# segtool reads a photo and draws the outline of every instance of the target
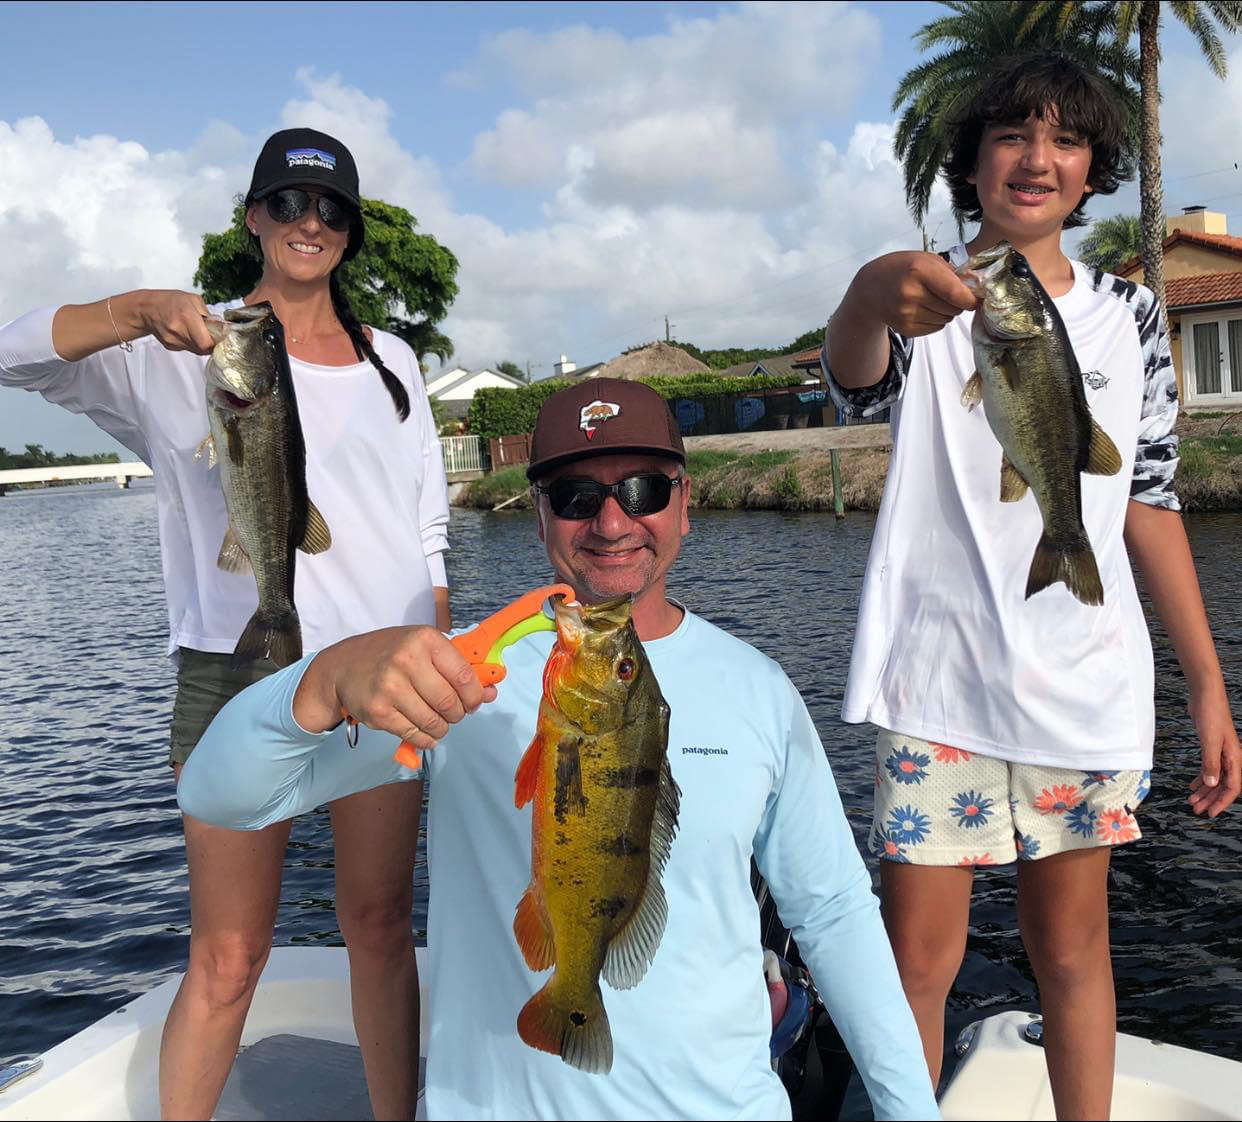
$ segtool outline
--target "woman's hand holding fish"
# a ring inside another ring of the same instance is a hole
[[[430,626],[387,628],[347,639],[323,650],[309,665],[295,694],[292,712],[299,725],[311,732],[329,731],[340,723],[343,711],[368,728],[389,732],[419,749],[432,747],[455,722],[497,696],[494,686],[482,687],[474,668],[444,635]]]
[[[151,334],[167,349],[173,351],[189,351],[199,354],[210,354],[215,342],[205,323],[209,313],[201,296],[195,293],[173,290],[147,290],[141,294],[136,309],[136,315],[144,335]]]
[[[1242,752],[1222,684],[1221,689],[1206,698],[1192,694],[1188,708],[1200,739],[1203,768],[1190,784],[1192,792],[1188,800],[1195,813],[1215,817],[1233,803],[1242,788]]]

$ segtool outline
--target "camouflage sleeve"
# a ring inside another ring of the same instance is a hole
[[[1172,486],[1178,462],[1179,437],[1173,432],[1178,410],[1178,393],[1168,338],[1164,325],[1160,305],[1149,290],[1140,286],[1134,310],[1138,327],[1144,363],[1144,382],[1142,408],[1131,486],[1131,498],[1146,504],[1176,511],[1182,508]]]
[[[868,417],[893,405],[902,396],[913,351],[913,340],[907,339],[889,328],[890,356],[888,367],[880,381],[870,386],[847,388],[838,383],[828,365],[826,344],[821,348],[820,363],[827,386],[835,404],[849,417]]]

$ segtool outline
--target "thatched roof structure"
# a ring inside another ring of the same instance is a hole
[[[656,375],[679,376],[696,374],[709,371],[709,367],[679,347],[661,341],[657,341],[629,351],[609,361],[598,372],[599,376],[633,380]]]

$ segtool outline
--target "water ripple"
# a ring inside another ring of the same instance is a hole
[[[189,927],[183,845],[166,756],[174,677],[163,650],[166,622],[151,484],[124,492],[104,486],[17,493],[0,500],[0,655],[7,670],[0,720],[0,803],[5,809],[0,851],[0,1053],[39,1052],[144,991],[185,964]],[[1236,810],[1212,823],[1193,818],[1185,807],[1186,786],[1197,772],[1197,739],[1186,715],[1184,687],[1166,636],[1156,627],[1158,768],[1141,816],[1145,839],[1116,853],[1110,880],[1119,1023],[1127,1031],[1242,1059],[1242,819]],[[672,594],[780,661],[804,695],[829,752],[852,827],[862,843],[871,817],[872,745],[865,730],[838,722],[854,621],[874,519],[856,514],[839,523],[830,516],[700,511],[670,585]],[[517,591],[552,579],[529,515],[454,511],[449,569],[456,617],[464,622],[483,617]],[[1036,1005],[1035,986],[1017,933],[1013,874],[1002,869],[979,873],[965,962],[950,1000],[950,1031],[981,1012]],[[332,903],[332,848],[326,811],[300,818],[291,837],[277,923],[278,944],[340,944]],[[1242,714],[1242,602],[1229,595],[1242,518],[1202,514],[1187,520],[1235,712]],[[425,931],[425,832],[420,832],[414,923],[420,938]]]

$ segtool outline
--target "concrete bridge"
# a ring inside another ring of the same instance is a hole
[[[76,465],[66,465],[0,470],[0,495],[5,494],[9,486],[17,484],[44,483],[67,481],[92,481],[114,479],[120,488],[128,488],[132,478],[152,477],[153,473],[149,466],[141,462],[125,462]]]

